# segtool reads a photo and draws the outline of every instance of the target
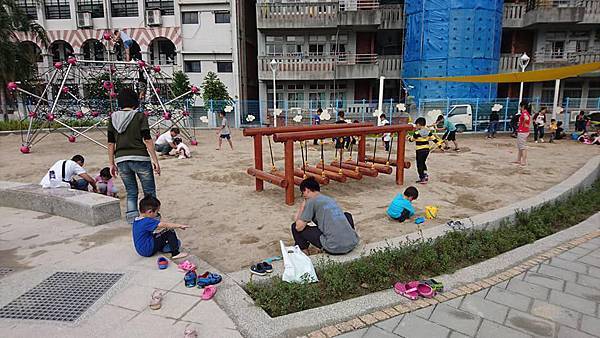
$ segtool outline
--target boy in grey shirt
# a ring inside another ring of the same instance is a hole
[[[314,178],[310,177],[302,181],[300,187],[304,200],[295,216],[296,222],[292,224],[292,234],[296,243],[307,255],[310,244],[331,254],[345,254],[353,250],[358,243],[359,239],[357,234],[354,229],[354,225],[352,215],[347,212],[343,212],[333,198],[321,194],[319,184]],[[313,222],[317,226],[308,226],[309,222]]]

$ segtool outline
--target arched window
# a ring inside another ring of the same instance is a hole
[[[26,59],[33,63],[43,62],[43,58],[41,53],[41,49],[38,46],[38,45],[33,42],[29,41],[24,41],[20,43],[21,50],[23,54]]]
[[[156,38],[151,42],[149,47],[150,53],[150,64],[167,65],[172,65],[176,64],[176,50],[175,46],[171,40],[164,38]]]
[[[83,43],[82,48],[82,52],[84,60],[88,60],[103,61],[105,60],[105,48],[101,41],[94,39],[89,39]]]
[[[50,46],[49,50],[53,57],[53,62],[64,61],[69,57],[74,55],[74,51],[72,47],[68,42],[62,40],[58,40],[53,42]]]

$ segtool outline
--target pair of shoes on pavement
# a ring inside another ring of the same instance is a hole
[[[265,276],[268,273],[272,273],[273,269],[272,265],[266,262],[262,262],[251,266],[250,269],[251,273],[257,275],[261,276]]]

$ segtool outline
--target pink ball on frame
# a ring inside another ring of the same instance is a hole
[[[197,146],[198,145],[198,141],[194,139],[195,140],[191,140],[190,144],[194,146]]]
[[[29,146],[21,146],[20,148],[20,152],[24,154],[26,154],[30,153],[31,150]]]
[[[15,91],[18,87],[17,83],[13,82],[9,82],[7,85],[7,89],[10,91]]]
[[[72,135],[70,136],[68,136],[68,141],[72,143],[74,143],[76,141],[76,137]]]
[[[63,63],[61,62],[55,62],[54,65],[55,68],[59,70],[62,69],[63,65]]]

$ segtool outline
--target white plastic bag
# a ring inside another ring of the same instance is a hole
[[[282,277],[283,281],[294,283],[317,282],[318,280],[314,267],[310,258],[297,246],[292,246],[286,247],[282,241],[280,241],[281,251],[284,263],[284,271]]]

